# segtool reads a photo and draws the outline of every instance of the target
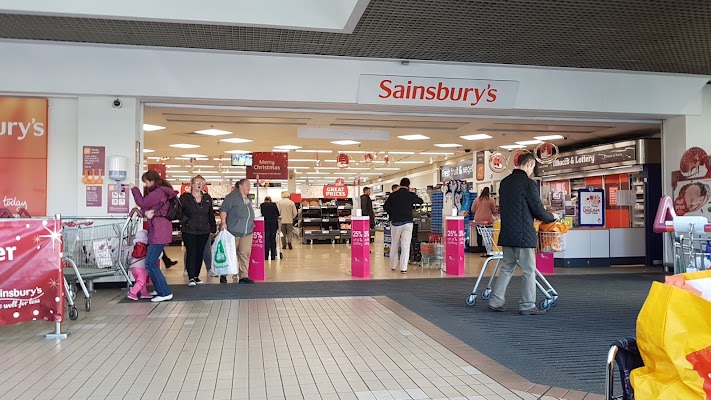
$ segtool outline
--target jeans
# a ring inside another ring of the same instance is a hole
[[[390,266],[394,271],[398,265],[398,251],[400,255],[399,258],[400,271],[407,271],[408,267],[413,229],[413,223],[405,223],[407,224],[396,226],[391,226],[391,235],[392,239],[390,251]]]
[[[158,264],[159,259],[164,250],[165,244],[150,244],[148,247],[147,254],[145,260],[145,266],[147,270],[158,296],[167,296],[172,294],[172,293],[163,274]]]
[[[204,251],[206,244],[209,239],[209,233],[203,234],[193,234],[183,233],[182,236],[186,251],[186,267],[189,279],[194,279],[199,277],[203,261]]]
[[[536,293],[535,253],[533,248],[521,248],[503,247],[503,260],[504,264],[495,282],[489,302],[489,307],[502,307],[505,303],[505,294],[514,270],[517,264],[521,268],[523,277],[522,298],[519,304],[519,311],[529,310],[535,307]]]

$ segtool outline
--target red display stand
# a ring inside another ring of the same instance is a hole
[[[352,277],[366,278],[370,277],[370,217],[354,216],[351,220],[351,271]]]
[[[253,238],[251,252],[249,269],[248,273],[250,278],[256,281],[265,281],[265,253],[264,222],[264,217],[257,217],[254,221],[254,225]]]
[[[446,218],[445,247],[445,270],[447,274],[460,276],[464,274],[465,235],[464,226],[464,217],[460,216],[452,216]]]

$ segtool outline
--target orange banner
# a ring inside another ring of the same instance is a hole
[[[0,207],[6,207],[16,214],[18,209],[25,208],[33,216],[46,216],[47,183],[48,123],[48,104],[47,99],[30,98],[0,98]]]

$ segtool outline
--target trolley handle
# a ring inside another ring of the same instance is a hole
[[[31,216],[28,211],[24,208],[20,208],[18,211],[18,215],[22,218],[22,217],[27,218],[31,218]]]
[[[134,207],[130,212],[128,216],[128,219],[130,219],[136,215],[137,214],[142,217],[144,216],[139,207]]]

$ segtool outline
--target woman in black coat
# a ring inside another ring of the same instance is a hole
[[[267,196],[264,202],[260,206],[261,213],[264,218],[265,232],[265,260],[269,260],[271,252],[271,260],[276,260],[276,235],[279,228],[279,220],[280,214],[276,203],[273,203],[271,197]]]
[[[204,249],[209,239],[210,233],[216,233],[216,224],[212,198],[202,190],[205,185],[205,181],[202,176],[198,175],[191,179],[191,190],[184,193],[180,198],[182,211],[181,220],[181,232],[183,241],[186,251],[186,267],[188,274],[189,281],[188,286],[192,287],[203,283],[199,277],[203,260]]]

